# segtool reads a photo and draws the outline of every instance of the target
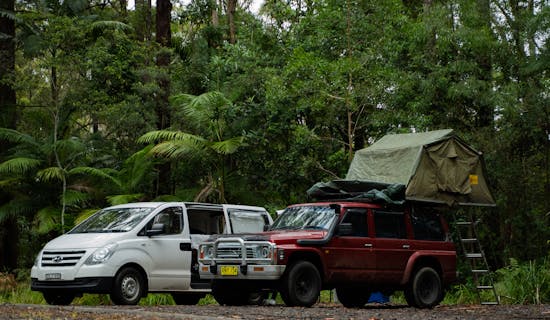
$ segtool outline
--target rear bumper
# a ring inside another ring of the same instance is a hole
[[[31,278],[31,290],[44,292],[45,291],[67,291],[81,293],[109,293],[111,289],[113,281],[113,277],[94,277],[92,278],[79,278],[69,281],[40,281],[36,278]]]

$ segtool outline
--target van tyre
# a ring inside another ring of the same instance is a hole
[[[368,302],[371,293],[369,291],[362,288],[336,287],[336,294],[339,302],[347,308],[358,308],[364,306]]]
[[[318,270],[315,265],[308,261],[299,261],[290,266],[283,279],[281,291],[281,297],[287,306],[297,306],[310,307],[317,302],[321,288],[321,278]]]
[[[110,296],[114,304],[121,305],[136,305],[144,294],[145,292],[145,284],[143,276],[139,271],[132,267],[126,267],[118,272],[115,278]]]
[[[71,304],[74,299],[75,295],[71,293],[63,293],[52,291],[46,291],[42,293],[45,300],[49,305],[67,305]]]
[[[443,290],[440,276],[432,267],[422,267],[415,272],[405,291],[405,296],[407,303],[411,306],[419,308],[431,308],[439,304],[443,297]]]

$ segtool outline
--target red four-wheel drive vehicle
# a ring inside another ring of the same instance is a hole
[[[431,207],[414,205],[408,202],[399,206],[347,201],[333,201],[293,205],[286,208],[266,233],[213,236],[199,248],[200,278],[212,279],[214,298],[221,304],[234,305],[245,304],[251,292],[278,290],[287,306],[310,306],[317,302],[321,290],[335,288],[339,300],[345,307],[359,307],[365,305],[372,292],[380,291],[387,294],[403,289],[408,304],[415,307],[428,308],[436,305],[443,299],[445,287],[456,280],[456,256],[455,247],[450,238],[448,227],[441,214]]]

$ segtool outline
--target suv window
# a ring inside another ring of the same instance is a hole
[[[403,239],[407,238],[406,227],[403,212],[374,211],[375,229],[376,233],[376,237],[383,238],[392,238]]]
[[[348,236],[363,237],[368,237],[368,230],[367,213],[367,209],[348,209],[341,223],[351,223],[353,232]]]
[[[414,211],[411,216],[412,225],[415,239],[420,240],[443,241],[446,239],[446,235],[439,214],[434,214]]]

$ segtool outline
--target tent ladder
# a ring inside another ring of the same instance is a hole
[[[476,228],[476,226],[479,222],[479,220],[474,220],[473,215],[470,215],[470,221],[460,221],[455,218],[456,224],[457,235],[461,244],[463,254],[468,261],[480,303],[483,305],[498,305],[500,302],[500,298],[495,289],[493,277],[488,265],[485,254],[481,246]],[[485,293],[489,290],[489,294]]]

